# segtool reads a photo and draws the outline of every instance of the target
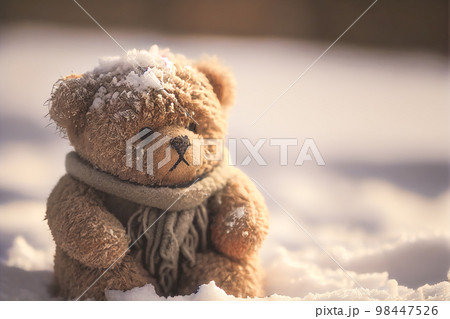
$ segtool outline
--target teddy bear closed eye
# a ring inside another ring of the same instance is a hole
[[[127,290],[151,283],[160,296],[186,295],[196,292],[199,286],[213,281],[228,294],[240,297],[263,296],[263,276],[257,255],[268,229],[268,213],[262,196],[247,176],[224,160],[208,160],[206,155],[214,150],[209,146],[202,147],[197,155],[193,144],[193,140],[225,139],[228,109],[234,104],[234,81],[230,72],[215,59],[206,58],[196,62],[154,46],[149,50],[130,50],[126,56],[101,59],[98,67],[81,75],[71,75],[57,81],[51,96],[49,110],[50,117],[67,136],[74,150],[66,156],[66,175],[61,178],[48,198],[46,217],[56,245],[54,265],[56,285],[60,296],[67,299],[105,299],[105,289]]]

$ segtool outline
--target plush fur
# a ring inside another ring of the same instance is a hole
[[[191,141],[195,138],[208,138],[225,139],[228,109],[234,104],[234,81],[231,73],[216,60],[207,58],[194,62],[166,50],[159,53],[173,63],[170,74],[163,74],[164,90],[148,89],[133,93],[131,98],[125,94],[110,100],[100,109],[92,107],[97,91],[115,81],[111,72],[99,69],[80,75],[71,75],[58,81],[52,94],[49,113],[60,129],[66,133],[76,152],[96,169],[109,174],[125,182],[152,187],[184,187],[199,177],[208,175],[219,163],[206,160],[204,154],[213,150],[207,147],[202,148],[201,165],[186,165],[182,163],[173,170],[169,170],[178,158],[176,150],[172,149],[170,162],[150,175],[127,166],[125,154],[126,140],[146,127],[167,136],[186,136]],[[152,278],[139,260],[126,251],[130,242],[124,220],[120,220],[106,205],[107,194],[86,184],[67,174],[57,184],[48,199],[46,217],[57,247],[55,258],[55,274],[60,296],[69,299],[77,298],[88,288],[82,299],[104,300],[104,289],[116,289],[125,290],[151,283],[158,289],[156,278]],[[222,189],[214,193],[206,202],[209,217],[208,240],[208,251],[197,254],[195,267],[182,269],[178,282],[176,294],[189,294],[195,292],[201,284],[206,284],[212,280],[229,294],[241,297],[262,296],[262,274],[257,255],[268,229],[268,214],[263,198],[251,181],[243,173],[239,172],[231,177]],[[165,157],[165,147],[161,147],[154,154],[156,163]],[[193,161],[192,147],[188,147],[185,157],[189,161]],[[94,282],[103,273],[103,277]]]

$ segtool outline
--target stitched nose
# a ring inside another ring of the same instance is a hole
[[[171,139],[170,142],[171,147],[174,148],[179,155],[184,155],[189,146],[191,145],[189,140],[188,136],[184,135],[186,136],[178,136],[174,138]]]

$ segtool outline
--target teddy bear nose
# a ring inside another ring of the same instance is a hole
[[[173,147],[179,155],[184,155],[189,146],[191,145],[188,136],[184,135],[185,136],[178,136],[171,139],[170,142],[171,147]]]

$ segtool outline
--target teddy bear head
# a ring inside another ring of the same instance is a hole
[[[218,144],[206,146],[203,140],[224,140],[227,124],[227,112],[234,102],[234,81],[230,72],[215,59],[207,58],[195,62],[187,59],[181,55],[172,54],[168,49],[161,50],[155,45],[148,50],[132,50],[122,57],[102,58],[95,70],[79,75],[70,75],[60,80],[55,84],[50,101],[49,110],[50,117],[67,136],[78,154],[96,168],[115,176],[123,180],[146,185],[173,186],[186,184],[211,171],[220,162],[208,159],[207,153],[218,152]]]

